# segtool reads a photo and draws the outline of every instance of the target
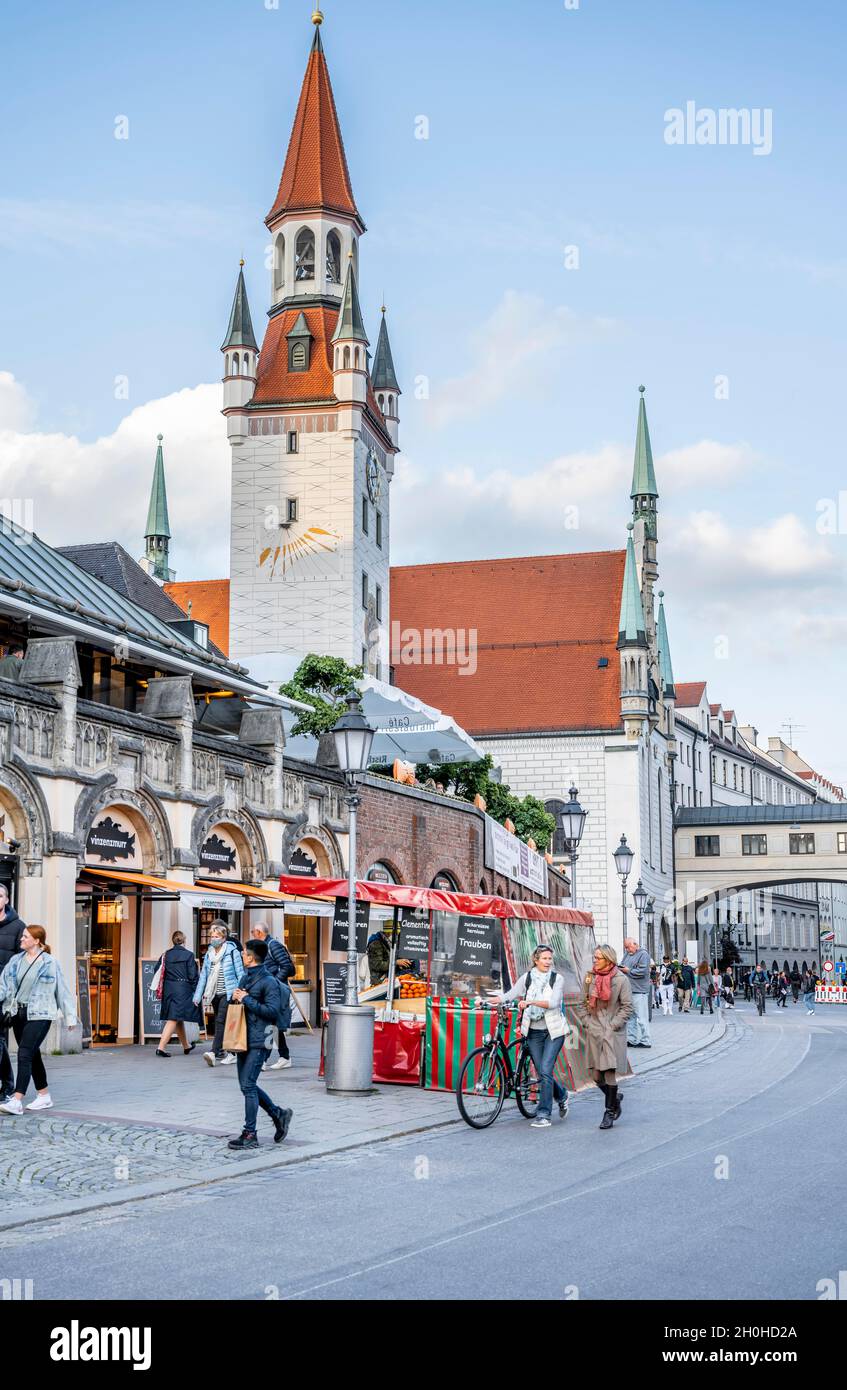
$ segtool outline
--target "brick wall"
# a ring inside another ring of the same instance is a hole
[[[460,891],[477,894],[482,892],[529,901],[542,901],[539,896],[495,873],[484,866],[484,817],[476,808],[466,803],[373,777],[363,780],[357,831],[357,875],[362,878],[377,861],[388,866],[400,883],[429,887],[438,873],[449,873]],[[548,868],[549,903],[568,903],[567,878]]]

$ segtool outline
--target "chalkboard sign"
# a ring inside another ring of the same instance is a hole
[[[346,963],[323,962],[324,1001],[325,1007],[335,1005],[344,1004],[345,1000],[348,968]]]
[[[140,1012],[141,1022],[141,1041],[148,1037],[159,1038],[164,1030],[160,1012],[161,1003],[152,986],[153,978],[157,970],[161,956],[154,959],[140,959],[139,965]]]
[[[481,976],[490,976],[492,967],[495,927],[492,919],[459,915],[456,946],[453,967],[454,973]]]
[[[92,1040],[91,996],[89,962],[88,957],[77,957],[77,990],[78,1014],[82,1027],[82,1038],[83,1044],[90,1044]]]
[[[346,952],[348,947],[349,898],[336,898],[334,914],[331,947],[333,951]],[[356,899],[356,949],[359,954],[363,954],[367,948],[367,940],[370,917],[370,903]]]
[[[430,930],[429,913],[428,909],[402,908],[398,956],[402,959],[420,961],[428,959]]]

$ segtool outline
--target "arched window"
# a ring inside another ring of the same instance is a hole
[[[389,413],[390,417],[394,415],[394,398],[391,394],[388,399]]]
[[[225,357],[225,375],[228,376],[230,375],[230,365],[231,367],[230,355],[227,353]]]
[[[292,347],[291,361],[292,369],[296,371],[305,371],[307,367],[307,355],[306,344],[302,340],[296,342]]]
[[[378,397],[378,403],[381,411],[384,409],[384,396],[380,393]]]
[[[360,368],[360,350],[358,347],[355,349],[354,360],[354,364],[357,369]]]
[[[345,346],[343,353],[343,364],[345,369],[349,369],[351,364],[351,355],[349,346]]]
[[[568,853],[567,842],[565,837],[563,820],[566,803],[560,799],[554,799],[544,802],[544,809],[556,820],[556,827],[553,835],[552,852],[556,857],[565,857]]]
[[[333,229],[329,234],[327,239],[326,260],[326,276],[328,284],[341,284],[341,240],[339,234]]]
[[[664,871],[664,848],[663,825],[663,804],[662,800],[663,784],[662,773],[659,769],[658,776],[658,834],[659,856],[659,867],[660,871]]]
[[[276,238],[274,245],[274,288],[279,289],[285,284],[285,241],[284,236],[281,232]]]
[[[315,239],[314,234],[309,228],[303,228],[298,235],[295,246],[295,281],[310,281],[315,279]]]
[[[233,357],[233,375],[240,376],[240,358],[238,353],[235,353]]]

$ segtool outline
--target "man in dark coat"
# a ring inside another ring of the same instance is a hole
[[[245,973],[238,988],[233,993],[232,1002],[242,1004],[246,1014],[247,1036],[247,1051],[238,1053],[237,1061],[238,1077],[245,1104],[244,1129],[239,1137],[229,1141],[229,1149],[258,1149],[257,1122],[259,1106],[271,1117],[275,1131],[274,1142],[279,1143],[286,1138],[293,1114],[292,1110],[275,1106],[268,1095],[258,1087],[258,1078],[273,1046],[273,1031],[285,1013],[287,986],[273,977],[266,968],[268,946],[265,940],[254,939],[247,942],[243,950]]]
[[[0,884],[0,973],[12,957],[20,952],[22,935],[25,928],[25,924],[10,904],[8,890],[5,884]],[[0,1103],[4,1103],[14,1093],[14,1073],[8,1051],[8,1030],[4,1029],[0,1021]]]
[[[268,949],[266,968],[268,973],[284,985],[296,975],[296,967],[284,943],[274,938],[268,925],[263,923],[255,926],[252,933],[255,939],[266,941]],[[279,1057],[278,1061],[272,1065],[266,1061],[263,1070],[289,1069],[292,1065],[284,1027],[280,1026],[277,1030]],[[287,1025],[290,1026],[290,1010]]]

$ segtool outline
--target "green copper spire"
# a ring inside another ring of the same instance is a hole
[[[667,627],[663,601],[664,592],[660,590],[659,595],[660,600],[657,627],[657,639],[660,676],[663,696],[667,699],[675,699],[676,697]]]
[[[647,496],[658,497],[658,493],[651,447],[644,397],[645,387],[641,386],[639,390],[641,394],[639,408],[636,447],[631,495],[633,499]]]
[[[643,647],[647,645],[643,609],[640,590],[632,531],[634,526],[630,522],[623,584],[619,630],[618,648],[631,645]]]
[[[162,446],[163,435],[159,434],[145,535],[145,567],[150,575],[162,582],[169,582],[174,577],[169,567],[169,541],[171,537]]]
[[[383,307],[382,318],[372,376],[372,382],[375,390],[387,390],[399,393],[400,389],[396,376],[385,317],[385,310]]]
[[[362,316],[351,257],[348,267],[337,326],[332,338],[332,342],[354,340],[369,343]]]
[[[228,332],[220,351],[225,351],[237,347],[247,348],[259,352],[255,337],[251,318],[243,271],[244,263],[242,259],[240,267],[230,318]]]

